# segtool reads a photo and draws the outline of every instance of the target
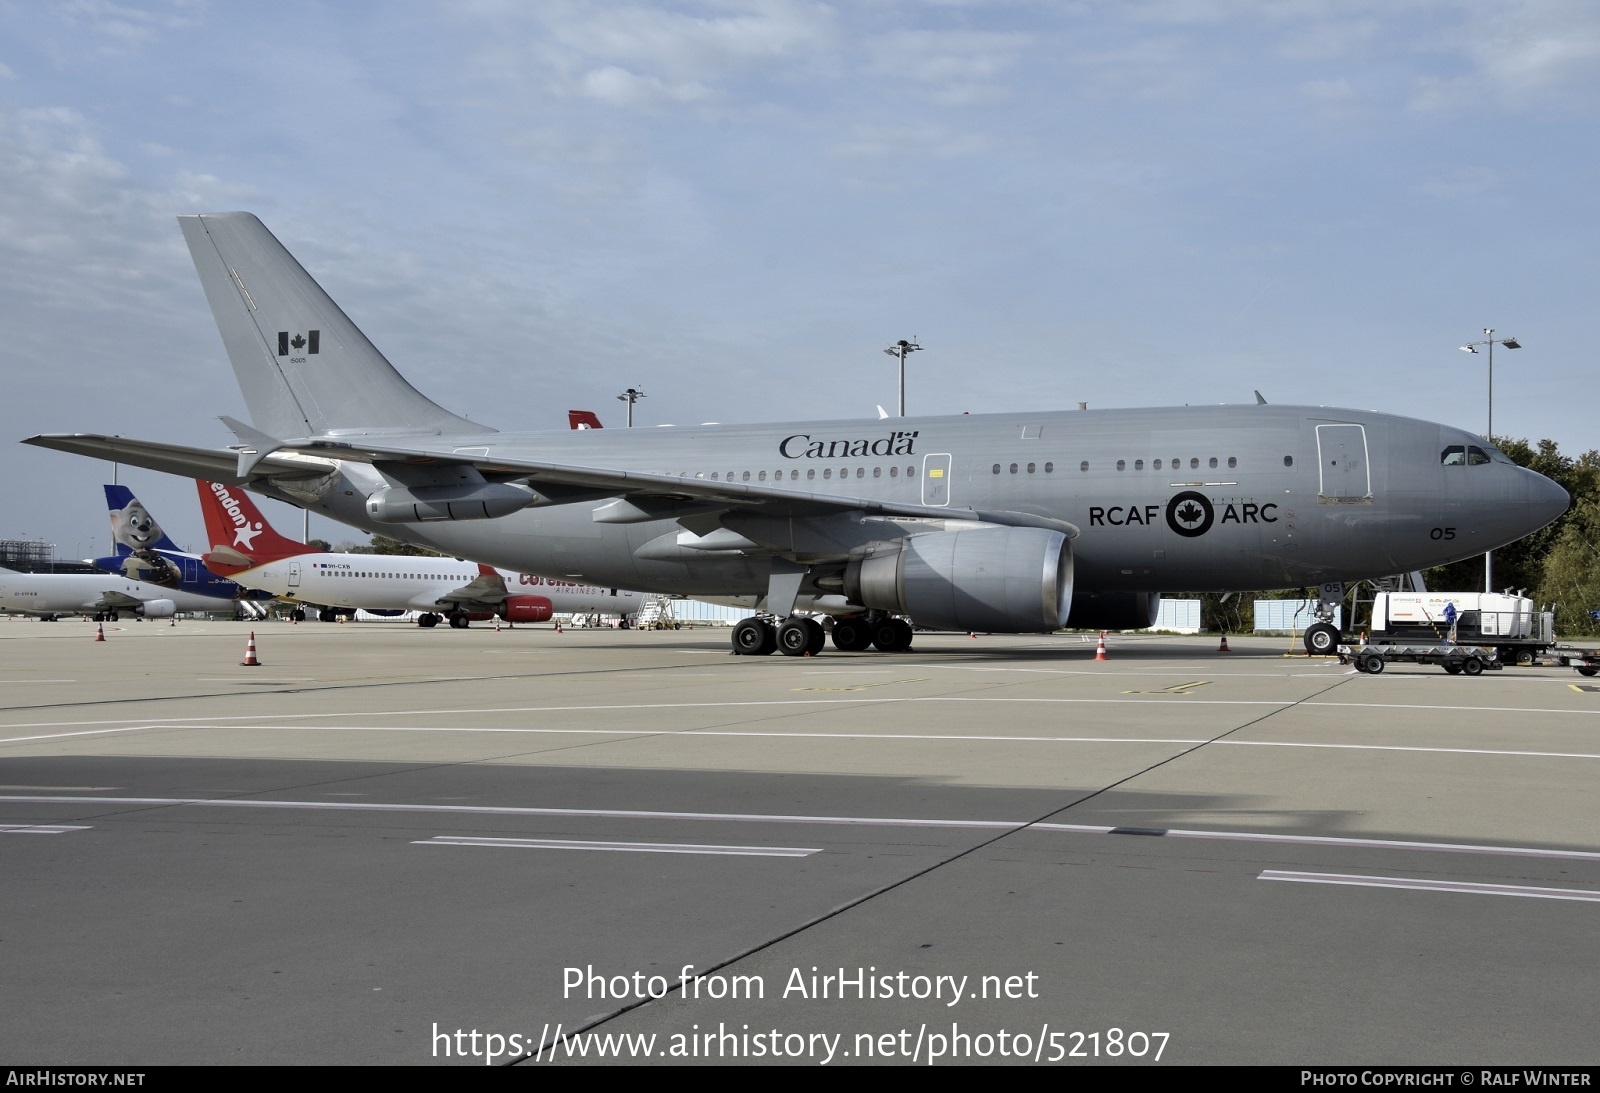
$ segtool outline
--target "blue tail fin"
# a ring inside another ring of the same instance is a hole
[[[120,558],[138,551],[156,550],[181,551],[166,534],[148,511],[126,486],[107,484],[104,488],[110,516],[114,554]]]

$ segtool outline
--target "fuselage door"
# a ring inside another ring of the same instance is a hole
[[[950,504],[950,483],[952,456],[948,453],[924,455],[923,464],[922,487],[922,504],[931,507],[942,507]]]
[[[299,587],[301,571],[299,562],[295,561],[290,561],[289,566],[287,586],[292,589]]]
[[[1327,503],[1352,503],[1371,502],[1372,494],[1364,426],[1353,424],[1330,424],[1316,426],[1320,466],[1319,501]]]

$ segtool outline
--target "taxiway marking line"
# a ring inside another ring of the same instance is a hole
[[[87,826],[59,825],[18,825],[0,824],[0,834],[58,834],[91,829]]]
[[[625,852],[801,858],[821,852],[821,848],[765,847],[659,843],[476,837],[464,836],[438,836],[427,840],[415,840],[412,845],[442,845],[504,848],[578,850]]]
[[[1059,698],[939,696],[906,696],[902,697],[861,697],[826,699],[790,699],[719,702],[656,703],[464,708],[421,711],[413,716],[474,715],[501,713],[576,713],[616,711],[737,709],[803,705],[844,706],[933,703],[1023,703],[1069,705],[1098,704],[1131,705],[1173,705],[1160,696],[1147,699],[1117,698]],[[1244,700],[1184,699],[1182,706],[1299,707],[1343,710],[1366,709],[1423,710],[1447,715],[1462,712],[1516,713],[1600,717],[1600,708],[1571,709],[1500,706],[1467,706],[1339,702],[1311,700]],[[223,716],[139,719],[138,728],[180,727],[196,724],[249,721],[260,714],[223,715]],[[281,713],[281,720],[312,720],[344,717],[407,716],[411,710]],[[129,724],[126,718],[0,724],[0,732],[13,729]],[[0,736],[0,745],[8,741]]]
[[[1060,833],[1261,842],[1313,846],[1357,847],[1394,850],[1536,857],[1561,860],[1600,861],[1600,852],[1533,847],[1505,846],[1223,830],[1180,829],[983,819],[957,819],[787,814],[755,814],[565,808],[526,806],[459,805],[331,801],[35,795],[2,795],[0,802],[156,806],[209,806],[239,808],[521,816],[543,816],[794,824],[1056,832]]]
[[[1575,753],[1520,750],[1396,745],[1323,743],[1290,741],[1213,740],[1192,738],[1084,737],[953,734],[911,734],[685,729],[681,730],[564,728],[428,726],[395,726],[223,725],[158,723],[119,729],[95,730],[12,738],[0,737],[0,744],[122,732],[220,729],[293,733],[373,733],[502,734],[617,737],[657,740],[668,737],[713,737],[767,739],[810,739],[834,741],[881,741],[1070,744],[1102,744],[1285,748],[1565,759],[1600,759],[1600,753]]]
[[[1260,880],[1447,892],[1463,894],[1481,894],[1595,902],[1600,902],[1600,891],[1491,884],[1479,882],[1458,882],[1411,878],[1313,873],[1267,870],[1258,875]]]

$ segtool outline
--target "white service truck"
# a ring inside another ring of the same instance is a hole
[[[1376,646],[1393,645],[1417,646],[1454,641],[1460,645],[1487,646],[1497,649],[1501,664],[1529,663],[1555,646],[1553,611],[1536,611],[1534,602],[1526,597],[1499,593],[1423,592],[1380,592],[1375,595],[1367,644]],[[1454,604],[1456,615],[1453,636],[1445,615],[1445,604]]]

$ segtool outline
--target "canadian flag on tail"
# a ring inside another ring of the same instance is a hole
[[[220,575],[229,576],[276,560],[315,552],[311,547],[279,535],[267,522],[264,516],[241,488],[212,482],[196,481],[211,550],[202,559],[207,568]]]

